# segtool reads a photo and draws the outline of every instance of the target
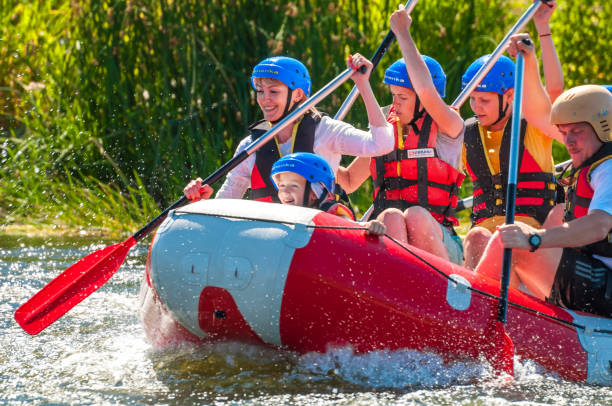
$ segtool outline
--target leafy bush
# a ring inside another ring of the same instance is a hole
[[[189,178],[207,175],[230,158],[247,125],[260,117],[248,79],[253,65],[268,55],[283,54],[300,58],[309,67],[315,91],[345,69],[345,59],[349,52],[360,52],[370,57],[388,31],[388,18],[396,4],[387,0],[297,0],[290,2],[275,0],[86,1],[82,2],[5,0],[0,15],[0,92],[3,107],[0,117],[0,189],[2,193],[0,215],[11,220],[46,211],[55,199],[48,198],[52,185],[67,184],[83,199],[96,199],[76,192],[99,181],[99,191],[112,182],[124,192],[139,190],[138,180],[161,207],[176,199]],[[414,8],[412,33],[421,51],[439,60],[448,74],[447,98],[450,103],[459,92],[460,76],[473,59],[490,51],[531,3],[525,0],[423,0]],[[563,66],[567,87],[582,83],[605,83],[612,68],[612,58],[606,53],[612,29],[605,23],[612,14],[612,2],[588,0],[578,3],[562,0],[551,24]],[[394,45],[371,79],[381,105],[391,101],[382,80],[384,68],[401,55]],[[333,116],[351,87],[348,83],[319,106]],[[359,101],[345,119],[362,128],[367,125],[364,109]],[[368,206],[368,185],[353,196],[361,210]],[[133,209],[135,217],[151,210]],[[556,149],[556,159],[563,159],[563,151]],[[469,108],[463,107],[463,116],[469,116]]]

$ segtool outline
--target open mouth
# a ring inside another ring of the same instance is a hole
[[[264,113],[268,115],[272,115],[276,113],[278,109],[277,107],[264,107],[263,110]]]

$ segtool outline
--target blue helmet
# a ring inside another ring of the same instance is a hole
[[[330,195],[333,195],[335,176],[326,160],[316,154],[304,152],[299,152],[287,155],[281,158],[274,163],[272,167],[270,176],[274,187],[278,190],[274,177],[277,173],[290,172],[300,175],[312,184],[320,183],[327,190]]]
[[[491,68],[484,78],[475,89],[479,91],[488,91],[503,94],[509,89],[514,88],[515,64],[510,58],[502,55]],[[491,54],[479,58],[470,65],[462,77],[462,89],[464,89],[479,70],[489,59]]]
[[[282,56],[278,56],[265,59],[256,65],[253,69],[251,80],[252,88],[256,90],[253,78],[271,78],[279,80],[291,89],[295,89],[299,88],[303,90],[306,96],[309,97],[311,89],[311,80],[307,69],[304,64],[294,58]]]
[[[612,85],[601,85],[604,87],[610,92],[612,93]]]
[[[384,79],[384,83],[388,84],[401,86],[413,89],[411,82],[408,75],[406,65],[404,59],[400,58],[386,69]],[[446,76],[441,65],[434,59],[426,55],[422,55],[422,58],[426,65],[432,78],[434,85],[441,97],[445,97]]]

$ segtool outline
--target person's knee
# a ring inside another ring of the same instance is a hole
[[[561,225],[564,221],[565,207],[565,203],[559,203],[554,206],[548,214],[546,219],[541,228],[550,228]]]
[[[489,230],[482,227],[473,227],[466,235],[464,241],[464,245],[476,244],[477,245],[485,245],[492,238],[492,234]]]
[[[394,208],[386,209],[378,215],[377,219],[383,223],[388,226],[396,223],[403,222],[403,214],[401,210]]]
[[[419,228],[423,228],[433,225],[435,221],[428,210],[420,206],[412,206],[404,211],[403,215],[407,224],[408,224],[412,227]]]
[[[386,227],[386,231],[388,235],[399,240],[403,242],[407,242],[407,234],[404,220],[402,211],[398,209],[394,208],[390,208],[385,210],[377,216],[377,220],[383,223]]]
[[[500,231],[496,231],[492,234],[489,233],[489,237],[487,240],[487,246],[493,247],[490,249],[499,249],[503,248],[501,242],[501,236],[499,232]]]
[[[483,227],[473,227],[467,234],[463,242],[464,252],[464,266],[470,269],[475,269],[479,262],[488,243],[492,236],[491,232]]]
[[[420,206],[413,206],[408,208],[404,211],[404,215],[407,219],[410,218],[420,218],[424,217],[426,218],[431,216],[431,215],[428,210]]]

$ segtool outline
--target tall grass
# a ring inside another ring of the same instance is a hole
[[[386,0],[292,0],[213,0],[47,1],[3,0],[0,10],[0,215],[4,221],[54,221],[70,211],[64,221],[121,229],[138,223],[179,196],[183,186],[191,177],[207,175],[231,157],[248,124],[261,117],[248,81],[252,67],[265,56],[283,54],[300,58],[309,67],[315,91],[344,69],[347,53],[360,52],[370,57],[388,30],[388,18],[397,3]],[[412,33],[421,52],[439,60],[448,74],[447,97],[450,102],[458,94],[461,74],[473,59],[489,51],[530,4],[530,0],[421,0],[414,11]],[[603,83],[611,79],[603,76],[612,70],[612,59],[607,51],[612,28],[603,23],[612,15],[612,2],[600,0],[586,0],[579,3],[559,0],[560,6],[551,24],[569,86],[580,83]],[[382,82],[384,68],[401,55],[394,45],[371,80],[381,104],[390,103],[388,92]],[[348,83],[320,105],[322,110],[334,114],[351,87]],[[367,124],[363,106],[358,101],[345,120],[364,128]],[[359,207],[366,208],[370,201],[367,186],[353,196]],[[462,109],[463,116],[469,115],[469,108]]]

